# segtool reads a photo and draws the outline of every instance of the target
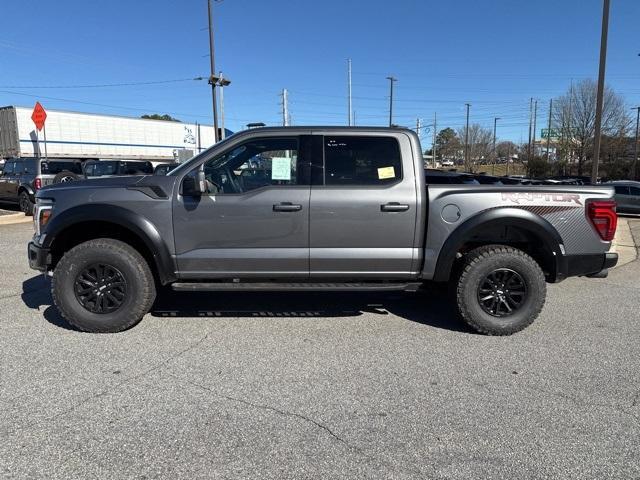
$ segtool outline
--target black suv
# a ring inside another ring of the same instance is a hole
[[[84,163],[84,178],[91,179],[103,177],[134,175],[152,175],[154,171],[152,163],[148,161],[140,160],[91,160]]]
[[[0,201],[18,204],[23,212],[28,215],[32,213],[35,201],[35,193],[41,188],[50,184],[77,180],[82,178],[82,163],[78,160],[57,160],[33,158],[6,159],[3,171],[0,175]]]

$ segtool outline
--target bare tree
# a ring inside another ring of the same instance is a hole
[[[592,157],[595,126],[596,96],[597,87],[596,82],[590,79],[585,79],[577,84],[564,95],[555,101],[552,117],[553,125],[559,136],[558,143],[561,155],[570,162],[577,159],[578,167],[578,175],[582,174],[584,162]],[[610,137],[624,137],[628,131],[631,121],[623,97],[615,93],[610,87],[605,86],[602,121],[602,135]]]
[[[476,123],[469,126],[469,147],[468,164],[465,164],[465,170],[471,172],[475,171],[475,166],[484,160],[488,160],[491,156],[493,137],[493,133],[491,129],[482,127],[482,126]],[[463,127],[458,130],[458,137],[462,139],[466,138],[466,127]]]

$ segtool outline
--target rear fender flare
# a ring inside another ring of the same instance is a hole
[[[517,227],[533,234],[540,240],[548,251],[552,253],[554,260],[552,275],[558,275],[559,263],[563,257],[561,246],[563,242],[560,235],[550,222],[538,215],[530,211],[516,208],[505,207],[488,210],[471,217],[455,229],[446,240],[439,254],[433,279],[437,281],[445,281],[449,280],[456,255],[465,243],[471,239],[477,232],[488,227],[499,229],[505,227]]]

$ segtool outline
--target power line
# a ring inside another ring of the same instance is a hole
[[[28,86],[6,85],[0,85],[0,88],[9,89],[70,89],[93,88],[115,87],[130,86],[146,85],[167,84],[183,82],[197,81],[207,79],[204,77],[194,77],[192,78],[188,78],[152,81],[129,82],[106,84],[96,84],[74,85],[42,85],[36,86],[32,85]]]

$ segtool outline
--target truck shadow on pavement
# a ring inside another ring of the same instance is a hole
[[[464,333],[474,333],[457,315],[443,285],[435,285],[426,290],[414,293],[393,292],[175,292],[165,287],[158,291],[157,299],[150,313],[155,317],[177,318],[182,317],[219,318],[265,318],[282,317],[303,319],[353,317],[369,314],[384,316],[393,315],[417,323],[441,329]],[[41,310],[46,321],[58,327],[76,331],[59,313],[53,302],[50,291],[50,279],[39,274],[23,282],[22,299],[27,308]]]

